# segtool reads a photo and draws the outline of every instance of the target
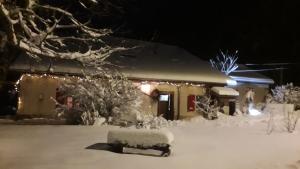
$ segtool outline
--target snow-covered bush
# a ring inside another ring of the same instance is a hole
[[[228,75],[232,72],[236,70],[238,67],[237,63],[236,63],[238,58],[237,55],[238,51],[237,51],[233,54],[229,54],[228,51],[225,53],[221,51],[220,50],[220,54],[218,54],[215,58],[211,59],[210,58],[210,62],[212,66],[212,67]]]
[[[166,129],[155,130],[137,129],[132,128],[128,129],[119,129],[111,130],[108,132],[107,141],[109,144],[119,144],[119,143],[127,145],[132,147],[136,147],[140,146],[145,147],[149,147],[157,145],[168,144],[170,145],[174,140],[174,136],[173,135],[170,131]]]
[[[276,113],[282,116],[282,122],[286,131],[291,132],[293,132],[296,128],[297,123],[300,116],[299,113],[298,109],[300,109],[300,87],[295,86],[291,83],[289,84],[280,86],[276,86],[275,88],[270,91],[272,91],[272,95],[271,99],[269,99],[271,103],[275,103],[282,104],[286,107],[291,104],[293,108],[290,110],[281,109],[277,110],[273,109],[269,111],[270,115],[270,120],[269,118],[268,126],[272,126],[268,128],[268,133],[271,133],[274,127],[274,119],[273,121],[276,112],[280,110],[280,113]],[[267,106],[267,107],[271,105],[268,101]]]
[[[136,128],[153,129],[166,128],[164,127],[176,126],[180,123],[179,121],[175,121],[167,120],[161,116],[157,116],[150,114],[140,114],[138,120],[137,125],[136,123]]]
[[[203,113],[204,117],[211,120],[219,118],[217,113],[219,109],[219,105],[218,107],[215,101],[214,103],[210,96],[204,96],[195,102],[196,104],[196,111]]]
[[[289,111],[286,115],[284,119],[285,125],[286,130],[291,133],[296,129],[297,123],[299,119],[300,115],[300,113],[299,113],[300,111],[293,111]]]
[[[125,77],[121,74],[117,72],[110,73],[106,72],[102,72],[90,76],[86,75],[82,78],[66,78],[67,80],[60,85],[58,91],[63,98],[72,97],[72,105],[71,107],[62,103],[58,105],[57,111],[63,115],[67,118],[71,118],[78,123],[90,125],[94,123],[96,118],[100,117],[104,117],[107,123],[113,124],[117,125],[125,121],[127,123],[136,123],[136,117],[138,110],[140,102],[140,93],[136,86],[135,86]]]
[[[296,109],[300,106],[300,87],[296,86],[294,86],[291,82],[290,84],[279,86],[278,86],[271,90],[272,92],[273,97],[272,101],[277,103],[281,103],[294,104]]]
[[[116,152],[135,154],[152,155],[159,156],[163,156],[165,157],[170,155],[171,151],[170,146],[171,148],[171,145],[174,140],[174,136],[169,130],[163,129],[158,130],[136,129],[133,128],[129,129],[125,129],[111,130],[108,132],[107,139],[107,143],[112,146]]]

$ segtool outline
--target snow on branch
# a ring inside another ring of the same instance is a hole
[[[94,124],[96,119],[100,117],[104,117],[107,123],[118,125],[122,123],[136,123],[137,117],[139,110],[141,93],[136,86],[119,72],[107,72],[103,71],[92,74],[87,74],[82,78],[79,79],[75,78],[69,78],[60,85],[58,92],[60,96],[58,100],[56,100],[58,114],[75,123],[85,124],[90,125]],[[64,102],[68,97],[72,97],[74,105],[71,109],[62,104],[58,104]]]
[[[91,23],[89,18],[87,21],[83,22],[77,18],[70,12],[66,8],[51,5],[44,2],[39,4],[40,1],[28,0],[29,5],[25,6],[18,5],[11,1],[4,1],[0,2],[1,34],[5,34],[7,36],[0,36],[1,48],[5,48],[7,44],[14,46],[33,57],[37,57],[41,55],[49,57],[55,57],[67,59],[75,59],[87,65],[91,64],[96,65],[101,63],[113,52],[122,50],[125,48],[113,48],[101,40],[101,38],[111,33],[111,30],[107,29],[98,29],[90,27]],[[72,1],[72,3],[80,3],[83,7],[85,3],[90,3],[97,4],[97,1],[91,0]],[[7,25],[4,28],[3,25]]]
[[[237,63],[236,63],[238,58],[237,55],[238,51],[237,51],[233,54],[229,54],[228,51],[225,53],[221,51],[220,50],[220,54],[218,54],[215,58],[211,59],[210,58],[210,62],[212,66],[212,67],[228,75],[232,72],[234,72],[238,67]]]
[[[197,112],[203,113],[204,117],[211,120],[219,118],[217,113],[219,109],[218,105],[216,100],[212,99],[210,95],[206,96],[206,95],[195,101],[196,105],[196,108]]]
[[[277,103],[295,104],[295,106],[300,106],[300,87],[296,86],[295,87],[292,83],[288,83],[290,84],[279,86],[277,86],[273,89],[271,89],[273,98],[272,102],[273,101]]]

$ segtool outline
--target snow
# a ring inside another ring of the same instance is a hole
[[[282,104],[274,103],[270,103],[268,104],[267,104],[264,110],[264,112],[272,112],[273,114],[280,115],[280,114],[283,115],[289,112],[292,112],[294,109],[294,104]]]
[[[141,146],[146,147],[150,147],[152,146],[165,144],[169,145],[173,142],[174,138],[173,134],[169,131],[166,129],[146,130],[148,129],[136,129],[130,128],[132,129],[124,129],[112,130],[108,132],[107,141],[109,143],[119,143],[126,144],[133,147]]]
[[[107,61],[120,66],[120,71],[124,74],[130,79],[138,79],[148,81],[162,81],[204,83],[227,84],[227,80],[232,80],[231,78],[225,75],[219,71],[212,68],[209,62],[200,59],[194,55],[183,49],[179,47],[159,43],[155,43],[130,39],[119,38],[113,37],[108,37],[108,44],[112,43],[119,46],[128,46],[128,48],[132,48],[131,50],[127,50],[119,53],[114,54],[107,58]]]
[[[218,120],[207,120],[201,117],[194,118],[189,121],[185,121],[183,125],[168,128],[174,135],[174,141],[172,145],[172,152],[170,156],[166,158],[131,154],[119,154],[108,150],[106,145],[108,132],[120,128],[113,126],[56,126],[46,125],[42,126],[36,125],[0,125],[0,168],[19,169],[53,169],[57,168],[70,169],[96,169],[100,168],[111,169],[137,169],[141,168],[146,169],[164,169],[168,168],[177,169],[247,169],[300,169],[300,128],[299,123],[295,132],[289,133],[283,130],[274,130],[271,134],[267,134],[269,114],[263,114],[260,116],[249,116],[245,115],[229,116],[220,113]],[[281,118],[274,118],[274,120],[280,122]]]
[[[225,87],[212,87],[212,88],[211,90],[217,94],[221,96],[239,96],[239,92],[231,88]]]

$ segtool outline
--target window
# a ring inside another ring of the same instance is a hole
[[[169,99],[169,95],[160,95],[159,100],[160,101],[168,101]]]

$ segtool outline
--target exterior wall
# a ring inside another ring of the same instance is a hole
[[[229,115],[229,102],[231,101],[235,102],[236,105],[236,100],[238,100],[238,97],[234,96],[219,96],[215,94],[212,96],[217,99],[218,103],[219,106],[223,105],[224,106],[220,108],[223,109],[224,113],[228,115]],[[235,108],[237,108],[236,106]]]
[[[24,75],[22,79],[19,84],[19,101],[18,114],[23,115],[33,115],[50,116],[55,114],[55,102],[51,98],[51,97],[55,98],[56,94],[56,90],[58,87],[60,82],[59,78],[53,78],[46,76],[36,76]],[[199,114],[195,111],[188,111],[188,99],[187,99],[189,95],[205,95],[205,87],[201,86],[189,86],[185,85],[179,86],[167,84],[150,83],[150,91],[157,89],[163,92],[172,92],[174,95],[174,119],[188,119]],[[140,111],[144,113],[150,114],[157,115],[158,109],[158,101],[152,98],[149,93],[145,93],[142,97]]]
[[[204,95],[205,93],[205,89],[204,87],[192,86],[184,86],[186,85],[180,86],[176,86],[174,85],[149,83],[151,86],[151,91],[157,89],[162,92],[173,92],[174,94],[174,119],[188,119],[193,117],[199,115],[196,111],[188,111],[188,98],[187,100],[188,95],[196,95],[194,96],[200,95]],[[142,99],[142,101],[141,112],[148,113],[150,113],[154,115],[157,115],[158,107],[158,102],[157,100],[153,100],[149,95],[145,94]]]
[[[59,83],[58,79],[56,79],[48,77],[41,77],[24,75],[20,81],[19,86],[19,96],[18,111],[17,113],[21,115],[54,115],[55,111],[55,103],[51,98],[51,97],[55,98],[56,94],[56,88],[58,87]]]
[[[198,115],[200,114],[195,111],[188,111],[188,99],[187,101],[188,95],[194,95],[196,96],[199,95],[201,96],[205,94],[205,89],[204,87],[190,86],[181,86],[179,92],[180,90],[180,119],[188,119]]]
[[[246,93],[248,89],[249,88],[253,88],[255,93],[254,102],[255,104],[264,102],[265,97],[269,92],[269,86],[264,84],[256,84],[244,83],[240,83],[236,86],[229,86],[235,89],[239,92],[238,103],[239,101],[239,107],[241,111],[242,109],[242,107],[245,103],[246,98],[245,97]]]

